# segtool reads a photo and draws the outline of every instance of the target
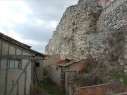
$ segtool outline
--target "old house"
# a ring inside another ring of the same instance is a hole
[[[76,60],[78,61],[74,60],[65,59],[65,62],[61,63],[63,64],[59,63],[58,66],[58,67],[61,71],[61,81],[62,79],[61,83],[64,87],[65,91],[67,95],[71,95],[72,94],[68,92],[72,92],[69,90],[73,89],[71,88],[73,84],[74,85],[73,81],[77,76],[78,75],[82,75],[85,70],[87,66],[87,64],[85,60]]]
[[[43,58],[43,54],[42,54],[31,49],[31,47],[13,39],[1,33],[0,34],[0,95],[30,95],[30,93],[33,81],[37,78],[35,78],[36,72],[35,74],[33,67],[34,69],[36,65],[38,66],[39,64],[37,63],[41,63]]]
[[[48,75],[51,80],[59,86],[63,88],[68,89],[68,85],[69,79],[70,81],[72,77],[78,74],[83,74],[81,73],[85,71],[84,70],[87,65],[84,60],[80,60],[78,61],[71,59],[59,59],[61,58],[57,55],[53,55],[55,56],[50,56],[47,60],[43,65],[46,65],[43,67],[47,68]]]
[[[52,56],[48,56],[48,57],[44,64],[42,65],[46,65],[42,67],[48,68],[47,69],[48,77],[55,83],[60,87],[63,88],[64,91],[65,89],[66,95],[72,95],[72,92],[74,92],[70,90],[73,90],[73,87],[77,86],[77,83],[75,83],[75,80],[79,78],[79,77],[84,75],[84,73],[89,69],[87,68],[91,65],[89,64],[94,65],[96,65],[96,60],[89,55],[87,59],[74,59],[66,58],[62,59],[59,55],[56,55]]]

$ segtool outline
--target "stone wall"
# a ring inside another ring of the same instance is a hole
[[[117,93],[126,92],[127,89],[123,88],[125,87],[117,83],[113,84],[115,83],[106,83],[108,84],[103,84],[90,86],[82,87],[77,88],[77,89],[74,93],[73,95],[117,95]]]

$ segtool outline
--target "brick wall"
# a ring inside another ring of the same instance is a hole
[[[111,92],[119,93],[122,92],[126,91],[126,90],[123,86],[118,83],[110,83],[108,84],[95,85],[93,86],[81,87],[77,88],[77,89],[73,95],[107,95]]]
[[[94,86],[84,87],[80,87],[78,90],[78,95],[106,95],[105,91],[106,93],[106,89],[107,85],[97,85],[99,86]]]

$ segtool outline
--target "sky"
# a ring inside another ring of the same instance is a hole
[[[33,49],[37,51],[45,53],[44,52],[45,46],[47,45],[50,38],[52,37],[53,31],[55,31],[56,27],[58,24],[65,10],[68,6],[76,4],[78,0],[0,0],[0,32],[19,41],[28,45],[32,46],[32,50]]]

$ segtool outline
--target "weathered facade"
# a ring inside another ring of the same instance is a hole
[[[69,89],[70,91],[73,84],[72,83],[74,82],[72,82],[77,75],[82,75],[85,70],[85,69],[87,66],[86,60],[80,60],[66,59],[62,59],[57,55],[53,55],[55,56],[49,56],[43,65],[44,65],[43,68],[44,66],[47,71],[48,75],[48,76],[50,79],[60,87],[65,90],[66,94],[69,95],[67,94],[72,95],[70,94],[69,93]]]
[[[38,59],[36,60],[40,61],[39,57],[40,58],[44,56],[42,54],[35,51],[30,48],[30,46],[26,45],[15,40],[5,35],[0,33],[0,95],[30,95],[30,92],[34,77],[34,68],[33,70],[34,63],[34,59],[37,55]],[[34,58],[32,57],[34,56]]]

